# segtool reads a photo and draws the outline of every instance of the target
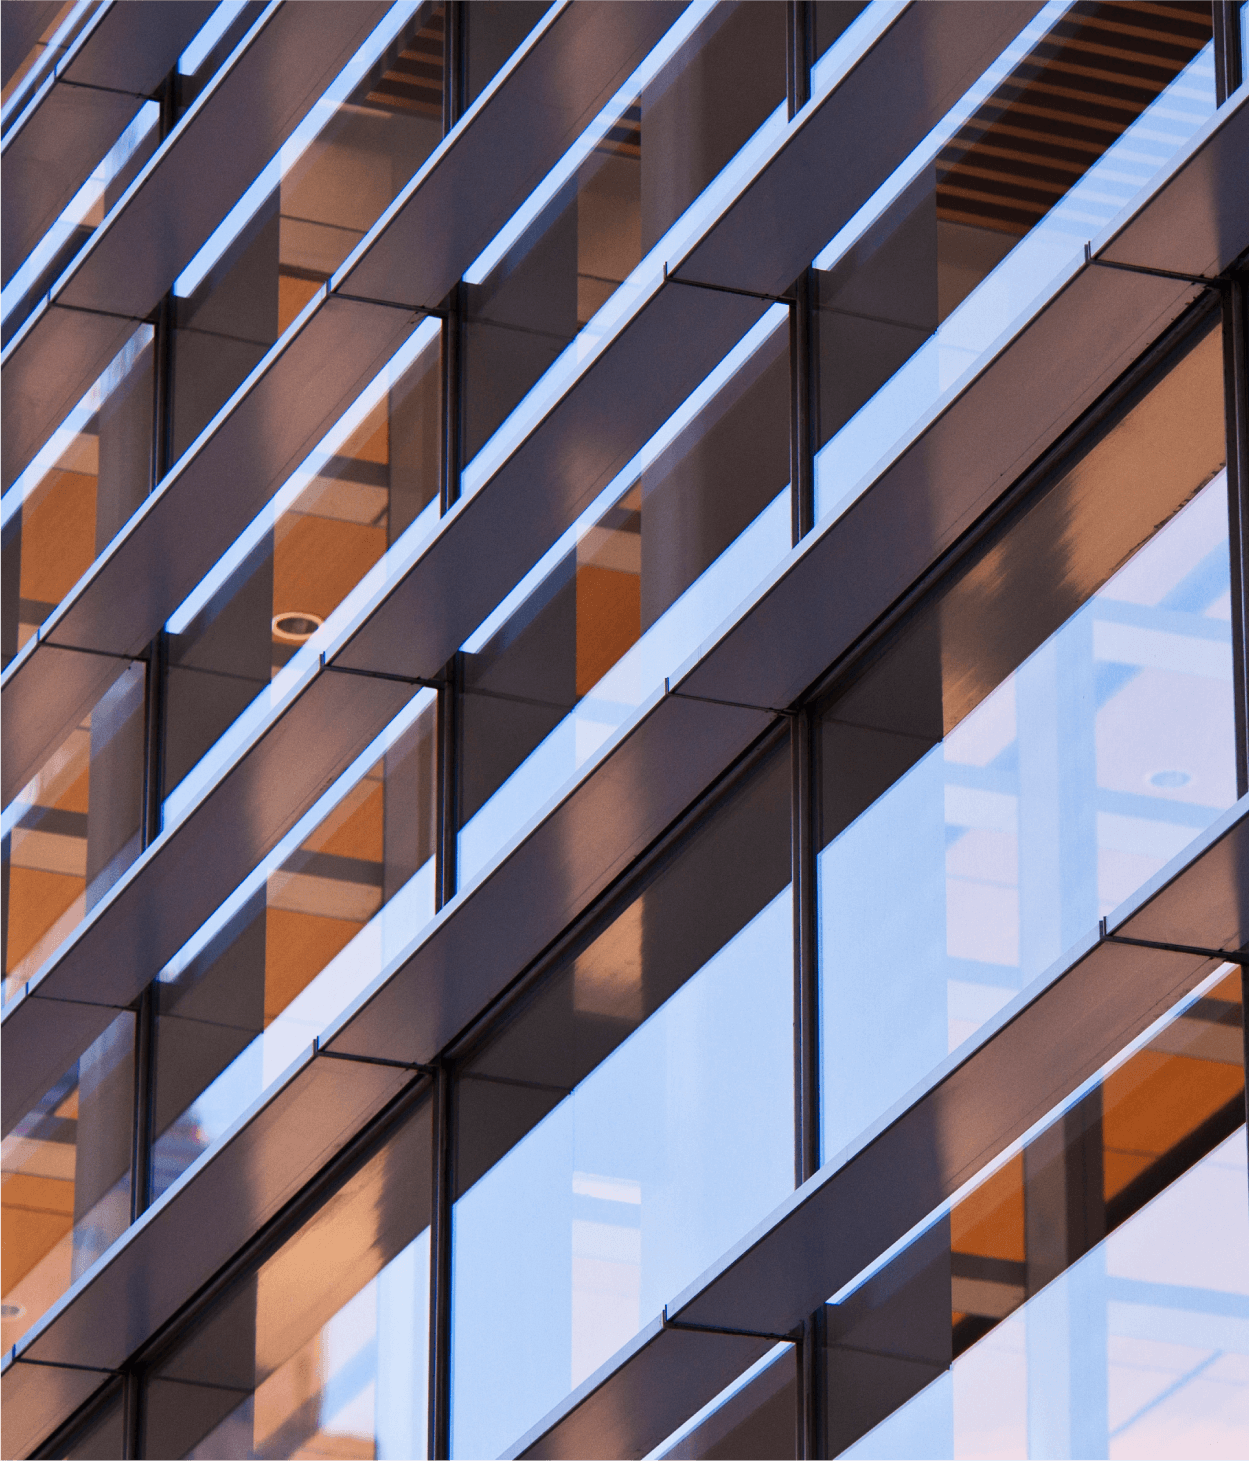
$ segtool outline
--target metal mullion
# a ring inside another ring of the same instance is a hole
[[[1220,107],[1227,98],[1242,83],[1241,18],[1239,0],[1212,0],[1212,10],[1216,95],[1216,102]]]
[[[453,1148],[452,1069],[444,1060],[438,1065],[434,1083],[432,1160],[433,1168],[430,1244],[431,1258],[429,1319],[428,1456],[436,1461],[450,1456],[451,1386],[452,1221],[454,1196],[452,1161]]]

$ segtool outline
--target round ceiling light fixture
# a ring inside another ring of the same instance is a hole
[[[306,612],[289,611],[275,615],[272,620],[272,629],[273,637],[282,643],[303,644],[322,626],[324,621],[320,616]]]
[[[1193,779],[1190,773],[1176,769],[1157,770],[1146,778],[1151,786],[1160,789],[1177,789],[1188,785]]]

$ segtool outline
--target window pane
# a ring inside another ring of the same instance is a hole
[[[775,305],[623,470],[520,586],[467,642],[461,657],[463,694],[459,877],[467,883],[718,626],[790,547],[788,314]]]
[[[309,1045],[434,914],[435,728],[434,691],[424,690],[414,700],[347,772],[165,969],[157,982],[156,1081],[153,1198],[165,1191]]]
[[[820,855],[824,1159],[837,1153],[1177,853],[1236,798],[1220,333],[1211,330],[1108,428],[1015,525],[986,547],[827,711],[822,725],[824,848]]]
[[[465,461],[472,458],[537,380],[667,230],[785,99],[785,14],[782,6],[748,0],[717,5],[673,55],[662,41],[657,53],[663,64],[646,64],[641,91],[599,132],[591,150],[574,149],[569,159],[580,158],[543,210],[482,279],[469,270],[465,355]]]
[[[130,1221],[130,1176],[134,1115],[133,1013],[123,1011],[3,1140],[3,1345],[6,1352],[127,1228]]]
[[[147,1380],[143,1455],[157,1457],[247,1458],[315,1457],[423,1458],[426,1454],[429,1297],[430,1123],[427,1103],[262,1266],[231,1288]]]
[[[253,707],[252,723],[311,664],[358,599],[352,597],[400,535],[419,518],[422,533],[436,526],[441,464],[441,331],[437,320],[425,319],[168,622],[165,767],[166,821],[180,814],[212,770],[200,760],[233,724],[241,741],[240,714]]]
[[[66,596],[143,501],[150,488],[153,433],[153,328],[140,326],[84,398],[3,497],[3,640],[6,665]]]
[[[794,1185],[791,925],[788,755],[771,754],[612,923],[548,977],[500,1035],[466,1066],[457,1083],[456,1201],[454,1212],[453,1455],[497,1455],[609,1357],[717,1256],[785,1197]]]
[[[39,970],[138,857],[140,851],[144,762],[146,670],[144,664],[118,660],[112,681],[3,813],[3,862],[5,923],[4,1001],[10,1000]]]
[[[1241,974],[1226,964],[1168,1018],[987,1175],[958,1194],[952,1205],[888,1265],[828,1307],[831,1454],[854,1456],[1236,1456],[1249,1444],[1249,1184],[1246,1169]]]
[[[1154,6],[1078,0],[1046,31],[1043,16],[1033,23],[955,109],[938,127],[816,259],[820,388],[816,473],[817,517],[840,513],[872,481],[879,463],[932,407],[970,377],[996,343],[1082,257],[1086,242],[1122,210],[1213,114],[1215,102],[1210,7],[1203,3]]]
[[[174,457],[185,450],[428,157],[442,137],[443,7],[440,3],[394,7],[175,282],[177,330],[174,345]]]

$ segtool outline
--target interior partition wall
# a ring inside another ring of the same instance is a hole
[[[558,385],[622,307],[656,241],[727,190],[744,158],[803,117],[824,66],[857,64],[907,11],[876,5],[725,3],[664,9],[659,47],[625,55],[574,146],[486,253],[460,259],[451,293],[408,310],[395,343],[147,644],[116,656],[4,814],[5,1029],[48,991],[64,948],[108,937],[104,920],[220,791],[233,767],[331,678],[390,696],[295,814],[271,812],[264,779],[216,835],[254,849],[124,1004],[98,1003],[35,1099],[4,1114],[6,1456],[530,1455],[627,1367],[676,1302],[915,1101],[927,1082],[968,1059],[1249,794],[1245,547],[1249,498],[1249,325],[1243,253],[1142,334],[1106,385],[792,701],[703,704],[758,717],[663,826],[627,849],[569,919],[426,1055],[350,1055],[333,1037],[452,920],[678,688],[683,670],[873,490],[885,461],[994,364],[1002,336],[1088,255],[1088,240],[1243,99],[1243,10],[1223,3],[1022,5],[1006,49],[962,78],[945,114],[838,233],[795,247],[788,284],[664,277],[662,292],[725,301],[718,349],[666,337],[667,405],[630,419],[611,470],[565,460],[581,511],[543,517],[544,547],[442,664],[417,675],[332,664],[334,654],[468,512],[487,459],[554,428]],[[1195,952],[1230,958],[1006,1151],[986,1150],[973,1182],[837,1294],[816,1294],[797,1326],[703,1327],[699,1339],[763,1350],[709,1406],[695,1365],[673,1373],[686,1424],[661,1426],[645,1449],[668,1456],[964,1454],[979,1446],[1101,1456],[1153,1434],[1175,1447],[1225,1444],[1245,1393],[1212,1330],[1149,1372],[1170,1396],[1214,1385],[1228,1416],[1201,1432],[1181,1403],[1151,1432],[1128,1401],[1162,1333],[1122,1314],[1189,1289],[1244,1328],[1243,1285],[1214,1286],[1174,1250],[1185,1212],[1227,1216],[1209,1251],[1239,1255],[1244,1197],[1244,955],[1210,935]],[[459,128],[502,102],[491,78],[533,75],[565,6],[473,4],[382,6],[376,28],[95,384],[5,495],[5,659],[22,672],[56,614],[292,340]],[[36,1346],[166,1214],[194,1212],[203,1175],[240,1143],[310,1048],[316,1062],[370,1063],[395,1084],[121,1359],[39,1360]],[[236,64],[261,8],[220,6],[202,47],[154,92],[154,162],[215,72]],[[58,1363],[78,1384],[75,1403],[23,1401],[18,1382]],[[571,845],[557,876],[590,885]],[[518,556],[486,531],[479,553]],[[565,890],[533,885],[535,908]]]

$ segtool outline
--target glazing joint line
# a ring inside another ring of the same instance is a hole
[[[665,694],[677,698],[682,698],[703,703],[722,706],[729,708],[737,708],[784,717],[791,718],[799,712],[794,710],[712,697],[695,695],[672,688],[669,679],[665,676],[664,687]]]
[[[1107,920],[1104,916],[1099,922],[1099,941],[1208,958],[1249,967],[1249,950],[1231,951],[1160,941],[1133,938],[1108,933]]]
[[[676,284],[757,299],[772,303],[791,305],[797,303],[792,295],[770,293],[714,283],[682,278],[669,272],[668,265],[666,261],[663,266],[663,282]]]
[[[336,299],[384,308],[395,309],[422,316],[430,316],[438,318],[445,318],[449,312],[442,308],[406,303],[367,296],[360,296],[332,289],[328,293],[327,298]]]
[[[1162,268],[1111,260],[1093,256],[1091,252],[1091,244],[1086,241],[1084,248],[1085,262],[1100,267],[1185,282],[1205,288],[1221,290],[1230,288],[1230,281],[1222,277],[1213,277]]]
[[[662,1318],[663,1329],[667,1329],[761,1339],[777,1342],[798,1343],[802,1339],[803,1327],[799,1326],[787,1333],[782,1333],[699,1323],[670,1319],[665,1306]]]
[[[442,681],[387,672],[369,670],[345,665],[339,665],[327,659],[324,651],[320,656],[320,670],[411,685],[420,688],[440,688]]]
[[[319,1043],[320,1037],[315,1037],[312,1046],[313,1056],[338,1060],[413,1071],[420,1074],[432,1076],[435,1072],[432,1067],[419,1063],[331,1050],[321,1047]]]

